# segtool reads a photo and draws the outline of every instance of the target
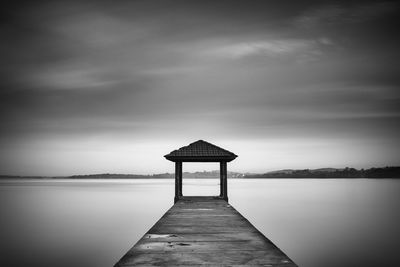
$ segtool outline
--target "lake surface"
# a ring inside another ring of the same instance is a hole
[[[0,181],[0,267],[39,266],[109,267],[119,260],[156,221],[173,205],[174,183],[172,179],[159,180],[46,180]],[[230,179],[228,183],[229,202],[257,228],[262,232],[300,266],[306,267],[355,266],[399,266],[400,258],[400,180],[344,179]],[[219,188],[217,180],[184,179],[183,195],[217,195]]]

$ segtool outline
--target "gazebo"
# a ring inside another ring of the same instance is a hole
[[[182,162],[220,162],[220,193],[219,198],[223,199],[228,201],[227,186],[227,163],[233,160],[238,156],[233,153],[217,146],[202,140],[197,141],[192,143],[187,146],[182,147],[164,156],[168,160],[175,162],[175,195],[174,202],[176,203],[179,199],[183,198],[182,189]]]

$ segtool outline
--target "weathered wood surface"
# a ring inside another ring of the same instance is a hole
[[[138,266],[187,266],[196,265],[219,266],[283,266],[287,267],[297,266],[278,248],[260,232],[246,219],[229,204],[225,200],[211,197],[184,197],[175,204],[136,244],[115,266],[117,267]]]

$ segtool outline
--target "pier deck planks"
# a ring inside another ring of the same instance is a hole
[[[289,267],[298,266],[290,259],[226,201],[215,197],[184,197],[169,209],[160,219],[122,258],[115,266],[119,267],[138,266],[187,266],[196,265],[219,266],[282,266]]]

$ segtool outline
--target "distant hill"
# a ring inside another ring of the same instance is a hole
[[[64,178],[77,179],[112,179],[110,178],[117,179],[132,179],[153,178],[171,178],[175,175],[173,174],[166,173],[160,174],[147,175],[135,174],[120,174],[102,173],[104,174],[100,174],[80,175],[75,175],[66,177]]]
[[[247,174],[242,178],[400,178],[400,167],[392,167],[376,168],[364,169],[358,170],[354,168],[349,168],[347,167],[342,169],[328,168],[312,169],[294,170],[288,169],[269,172],[262,174]]]
[[[389,167],[364,169],[358,170],[354,168],[347,168],[330,168],[308,169],[299,170],[293,169],[286,169],[268,172],[263,174],[255,173],[250,173],[228,172],[228,178],[400,178],[400,167]],[[175,178],[174,173],[164,173],[147,175],[137,174],[119,174],[103,173],[101,174],[78,175],[68,176],[47,177],[45,176],[22,176],[0,175],[0,179],[154,179]],[[219,178],[219,170],[212,170],[214,171],[190,172],[183,172],[183,178]]]

